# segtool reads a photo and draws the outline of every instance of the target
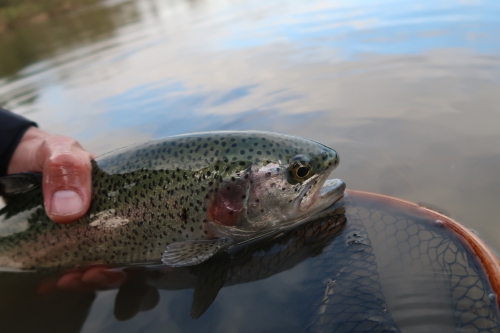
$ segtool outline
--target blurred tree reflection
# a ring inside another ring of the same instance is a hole
[[[0,0],[0,31],[3,31],[14,28],[22,24],[46,20],[48,18],[80,8],[86,5],[93,4],[102,1],[100,0],[26,0]]]
[[[112,36],[118,27],[124,23],[137,20],[139,16],[134,3],[129,2],[110,7],[106,6],[89,6],[83,9],[81,7],[99,2],[101,0],[78,0],[74,1],[52,0],[35,1],[5,0],[0,0],[0,51],[0,77],[13,76],[23,68],[33,63],[50,57],[62,51]],[[18,18],[6,24],[4,18],[9,15],[13,15]],[[77,8],[82,10],[72,11]],[[132,11],[129,7],[134,7]]]

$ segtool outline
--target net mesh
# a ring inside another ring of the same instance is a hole
[[[489,281],[476,257],[461,242],[458,236],[443,227],[441,221],[432,221],[422,216],[411,215],[389,206],[369,204],[351,199],[344,201],[347,223],[345,229],[339,233],[312,263],[313,270],[310,279],[306,283],[316,287],[315,300],[307,304],[305,311],[309,311],[311,320],[306,327],[311,332],[409,332],[432,328],[442,331],[463,332],[499,332],[499,313],[497,303]]]

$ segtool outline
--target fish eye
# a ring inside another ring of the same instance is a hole
[[[308,159],[304,158],[301,156],[297,156],[292,159],[290,165],[289,170],[292,177],[295,181],[302,181],[306,179],[310,176],[312,171],[312,167]]]
[[[310,172],[311,169],[310,166],[299,166],[295,171],[297,178],[303,178],[307,177]]]

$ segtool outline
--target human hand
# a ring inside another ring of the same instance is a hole
[[[102,290],[118,289],[115,301],[114,315],[117,320],[124,321],[132,318],[140,312],[152,310],[158,304],[160,297],[157,288],[148,284],[147,279],[148,272],[139,266],[122,269],[114,269],[110,267],[102,266],[90,266],[84,267],[76,268],[66,272],[61,276],[55,276],[43,279],[40,284],[38,290],[38,294],[46,294],[58,290],[67,290],[84,293]],[[154,272],[152,276],[156,276],[167,273],[163,271]],[[170,268],[167,270],[172,270],[176,268]]]
[[[90,160],[95,157],[88,152],[75,140],[68,137],[48,134],[35,127],[30,127],[26,132],[17,147],[10,161],[7,172],[11,174],[25,172],[43,173],[43,189],[44,203],[47,214],[55,223],[69,223],[77,220],[84,215],[90,206],[91,196],[91,167]]]
[[[90,267],[87,269],[70,271],[65,274],[58,280],[56,285],[58,289],[63,289],[79,291],[84,291],[115,288],[118,288],[126,278],[126,274],[121,271],[113,271],[104,266],[98,266],[94,267]]]
[[[96,265],[98,266],[79,267],[68,270],[61,275],[57,274],[48,277],[44,276],[40,282],[38,289],[38,294],[43,294],[50,293],[56,290],[69,290],[81,292],[93,292],[99,290],[106,290],[119,288],[126,279],[128,274],[120,270],[113,270],[109,267]]]

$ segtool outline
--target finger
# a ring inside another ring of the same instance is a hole
[[[38,160],[43,169],[43,190],[45,207],[48,215],[53,221],[60,223],[68,223],[76,220],[83,216],[90,206],[91,196],[91,165],[90,163],[91,155],[82,148],[78,142],[73,139],[62,136],[52,136],[45,139],[42,149],[39,150]]]
[[[82,277],[82,281],[86,283],[97,287],[104,288],[110,288],[117,287],[126,279],[126,274],[120,271],[112,271],[105,267],[93,267],[88,270],[84,273]]]
[[[79,272],[71,272],[66,274],[59,279],[57,283],[57,287],[61,289],[80,291],[86,289],[86,287],[84,283],[83,283],[81,279],[83,275],[83,273]]]
[[[58,278],[50,277],[41,281],[37,291],[39,295],[49,293],[57,289]]]
[[[53,283],[57,288],[62,289],[78,291],[92,291],[113,288],[119,287],[126,277],[126,273],[119,271],[112,271],[108,268],[103,266],[93,267],[83,271],[71,271],[67,272]]]

